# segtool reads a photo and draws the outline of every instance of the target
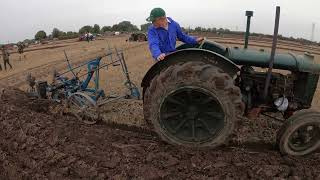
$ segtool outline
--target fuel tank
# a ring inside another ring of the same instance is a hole
[[[274,68],[276,69],[280,69],[294,71],[305,72],[309,72],[315,74],[320,74],[320,64],[315,63],[313,54],[306,53],[303,55],[298,55],[288,52],[290,53],[278,53],[275,55]],[[269,65],[270,56],[270,52],[262,50],[243,49],[239,48],[227,48],[227,52],[226,52],[225,56],[236,64],[239,65],[246,65],[258,67],[267,68]]]
[[[247,65],[256,67],[269,68],[269,63],[271,52],[266,51],[264,50],[260,50],[246,49],[234,47],[225,47],[222,45],[211,41],[207,41],[203,44],[202,48],[219,54],[224,56],[238,65]],[[306,53],[302,55],[298,55],[288,52],[290,53],[276,53],[275,57],[274,66],[275,69],[279,69],[293,71],[303,72],[307,72],[315,74],[320,74],[320,64],[315,63],[313,54]],[[177,50],[192,48],[199,48],[199,45],[192,45],[184,44],[177,47]]]

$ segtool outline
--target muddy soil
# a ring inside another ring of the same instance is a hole
[[[273,132],[262,131],[261,137],[268,137],[255,144],[243,142],[216,150],[195,150],[172,146],[160,141],[156,136],[152,134],[123,130],[109,127],[102,123],[91,126],[83,125],[74,118],[54,111],[56,105],[46,101],[31,100],[20,90],[9,88],[0,94],[1,98],[0,103],[0,179],[113,179],[320,179],[320,153],[315,153],[306,157],[293,157],[281,156],[273,145]],[[242,133],[250,133],[247,137],[254,136],[259,130],[253,131],[251,130],[259,127],[242,128]],[[246,122],[242,125],[246,126],[254,123]]]

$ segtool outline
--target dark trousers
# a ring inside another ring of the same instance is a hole
[[[7,63],[10,67],[10,69],[12,69],[12,65],[10,64],[9,59],[5,59],[7,60],[4,60],[4,69],[7,70]]]

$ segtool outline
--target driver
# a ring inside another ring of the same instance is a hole
[[[194,45],[202,42],[205,39],[202,37],[198,37],[198,38],[186,35],[181,29],[180,25],[172,19],[170,17],[166,17],[165,11],[161,8],[154,8],[151,12],[149,18],[148,16],[147,21],[152,22],[152,24],[148,30],[148,36],[149,48],[152,54],[153,58],[157,61],[163,60],[167,54],[176,51],[176,39],[177,39],[185,43]]]

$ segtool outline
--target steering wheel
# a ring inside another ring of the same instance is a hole
[[[206,37],[204,37],[204,38],[199,46],[199,49],[203,49],[203,45],[207,42],[208,42]]]

